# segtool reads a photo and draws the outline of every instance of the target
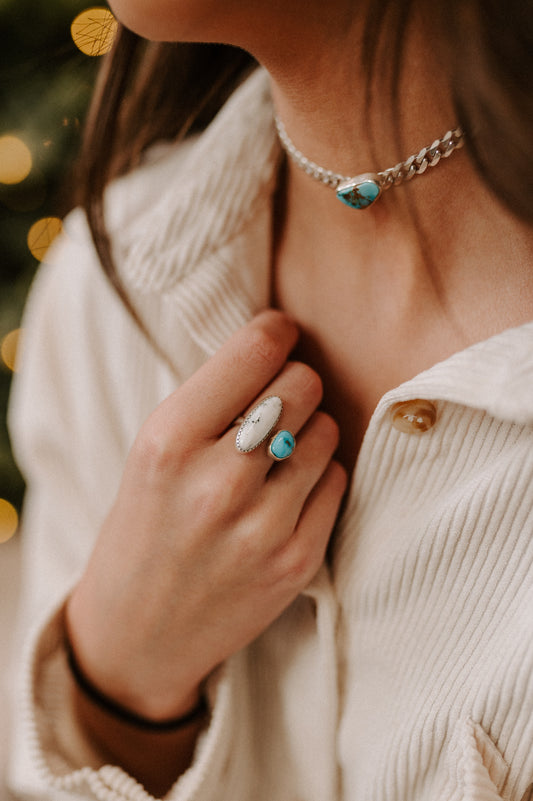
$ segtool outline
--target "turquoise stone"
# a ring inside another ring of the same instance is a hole
[[[366,208],[372,204],[382,192],[378,182],[370,177],[361,177],[350,182],[342,184],[336,190],[337,197],[344,203],[352,208],[359,209]]]
[[[279,461],[286,459],[293,453],[295,446],[295,439],[292,433],[286,430],[281,430],[273,438],[270,444],[270,448],[269,449],[272,456]]]

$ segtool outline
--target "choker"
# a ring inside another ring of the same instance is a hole
[[[454,150],[461,148],[464,143],[464,133],[460,126],[445,133],[440,139],[436,139],[430,146],[422,148],[418,153],[411,156],[393,167],[377,172],[368,172],[353,177],[349,177],[327,170],[308,159],[297,149],[289,137],[281,120],[274,114],[274,119],[279,139],[284,150],[295,164],[313,178],[336,190],[336,197],[350,207],[357,209],[367,208],[377,200],[384,190],[410,180],[416,175],[421,175],[430,167],[436,166],[442,158],[448,158]]]

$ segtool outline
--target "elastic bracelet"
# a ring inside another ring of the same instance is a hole
[[[201,720],[207,714],[207,703],[203,694],[198,703],[188,714],[176,718],[160,721],[155,721],[145,717],[123,706],[105,695],[90,682],[82,671],[76,660],[71,647],[67,644],[68,665],[77,685],[87,698],[103,710],[122,722],[151,732],[170,732],[174,730],[178,730]]]

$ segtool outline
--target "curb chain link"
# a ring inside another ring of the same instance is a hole
[[[376,173],[379,178],[381,189],[384,190],[410,180],[416,175],[421,175],[430,167],[436,166],[442,158],[448,158],[455,149],[461,148],[464,144],[464,133],[460,126],[448,131],[440,138],[435,140],[431,145],[424,147],[416,154],[412,155],[405,160],[390,168]],[[354,177],[344,175],[325,169],[306,157],[298,150],[290,139],[281,120],[274,114],[275,126],[281,143],[284,149],[297,166],[313,178],[334,189],[343,183],[353,181]]]

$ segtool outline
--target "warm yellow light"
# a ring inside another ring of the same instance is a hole
[[[21,337],[22,333],[22,329],[16,329],[7,334],[2,340],[0,344],[0,355],[5,365],[12,371],[16,371],[17,357],[17,353],[20,346]]]
[[[77,47],[85,54],[91,56],[99,56],[108,52],[112,47],[118,26],[117,22],[113,15],[107,8],[99,7],[93,7],[85,10],[75,17],[71,25],[71,32],[72,38]]]
[[[18,515],[16,510],[10,502],[0,498],[0,543],[5,543],[14,535],[18,527]]]
[[[27,241],[28,246],[32,254],[37,260],[42,261],[48,249],[58,234],[62,232],[63,227],[62,222],[58,217],[46,217],[40,219],[33,224],[28,232]]]
[[[29,175],[32,165],[32,157],[29,149],[25,143],[17,137],[12,135],[5,135],[0,137],[0,183],[9,184],[16,184],[21,182]]]

